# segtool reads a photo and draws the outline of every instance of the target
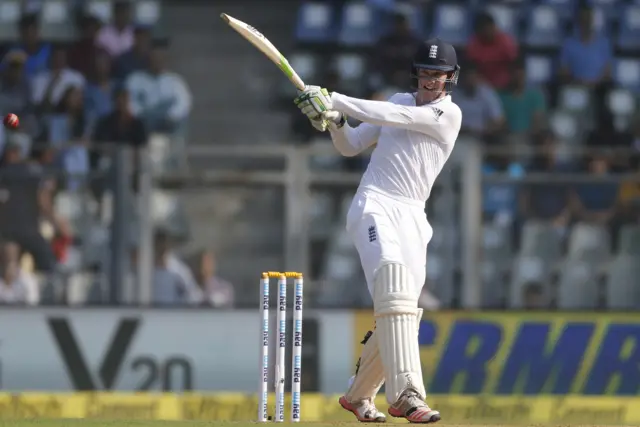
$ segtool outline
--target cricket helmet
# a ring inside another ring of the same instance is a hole
[[[455,49],[451,44],[445,42],[438,38],[431,38],[420,44],[414,56],[411,71],[411,76],[416,88],[419,74],[419,70],[432,70],[446,72],[445,89],[450,94],[454,85],[457,85],[460,70]]]

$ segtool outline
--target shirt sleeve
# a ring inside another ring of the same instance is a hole
[[[343,127],[339,129],[334,127],[330,127],[330,132],[333,143],[338,152],[344,156],[349,157],[357,155],[375,143],[379,136],[381,130],[380,126],[374,125],[367,123],[363,123],[354,128],[345,123]]]
[[[170,109],[168,113],[170,118],[175,121],[181,120],[187,117],[191,109],[192,97],[189,89],[183,79],[176,75],[173,75],[171,81],[172,91],[175,97],[175,102]]]
[[[502,105],[500,100],[496,92],[491,88],[487,86],[485,93],[487,104],[488,109],[487,112],[491,120],[497,120],[501,119],[504,115]]]
[[[461,124],[462,115],[458,106],[452,103],[439,103],[432,106],[428,105],[417,107],[400,105],[387,101],[375,101],[365,100],[349,97],[333,91],[332,98],[334,109],[369,124],[380,126],[387,126],[400,128],[428,135],[443,143],[453,143],[457,137]]]
[[[140,86],[144,84],[140,79],[138,72],[128,76],[125,82],[126,88],[130,95],[129,96],[131,112],[134,116],[138,117],[143,111],[144,107],[140,102],[140,97],[137,95],[140,91]]]
[[[31,100],[35,105],[40,104],[43,100],[48,83],[49,83],[48,74],[38,74],[33,78],[31,86],[32,95]]]

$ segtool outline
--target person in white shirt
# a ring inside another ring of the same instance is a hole
[[[49,112],[58,105],[69,88],[74,87],[81,89],[85,87],[85,77],[79,72],[68,67],[66,52],[64,48],[60,47],[55,47],[50,58],[50,69],[36,74],[32,81],[32,102],[44,112]]]
[[[377,143],[347,216],[346,228],[358,251],[374,306],[375,330],[366,337],[356,373],[346,394],[340,398],[340,404],[363,422],[385,422],[385,417],[372,402],[384,382],[390,416],[404,418],[413,423],[432,423],[440,420],[440,413],[427,406],[417,337],[422,311],[417,304],[426,277],[426,249],[433,233],[424,212],[425,204],[435,181],[452,151],[460,130],[462,117],[461,109],[451,100],[452,87],[457,83],[460,68],[454,46],[435,38],[422,43],[417,50],[412,66],[412,76],[417,83],[414,93],[396,93],[387,101],[374,101],[358,99],[315,86],[307,86],[294,101],[316,129],[322,131],[329,129],[334,146],[343,156],[354,156]],[[346,115],[362,121],[360,126],[353,128],[346,123]]]
[[[21,269],[19,264],[20,260],[20,249],[17,244],[10,242],[1,245],[0,280],[0,304],[14,304],[37,305],[40,300],[40,290],[38,282],[34,275]]]
[[[148,70],[134,72],[125,80],[126,87],[130,94],[131,110],[134,115],[144,121],[147,128],[150,132],[167,132],[172,133],[181,130],[191,110],[192,102],[192,95],[184,79],[177,74],[169,71],[165,68],[165,47],[162,43],[153,47],[149,60],[150,65]]]
[[[111,57],[114,58],[129,50],[133,46],[134,38],[134,31],[131,19],[131,2],[126,0],[116,0],[113,5],[113,23],[106,25],[100,29],[96,38],[96,45],[108,52]]]

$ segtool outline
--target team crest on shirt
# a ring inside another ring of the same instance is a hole
[[[440,117],[442,116],[443,112],[441,109],[435,107],[431,107],[433,111],[434,115],[436,121],[439,121]]]
[[[371,243],[377,240],[377,235],[375,226],[371,226],[368,228],[368,232],[369,242]]]

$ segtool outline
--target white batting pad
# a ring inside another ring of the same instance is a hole
[[[386,397],[389,404],[396,403],[401,394],[408,389],[412,389],[424,399],[426,394],[423,382],[417,334],[419,323],[417,316],[420,312],[417,306],[417,297],[412,275],[404,265],[393,263],[382,265],[377,271],[374,280],[374,311],[376,319],[376,333],[378,337],[379,350],[385,372],[386,390]]]
[[[360,358],[359,367],[356,376],[346,395],[348,402],[355,402],[367,399],[373,399],[376,395],[384,382],[385,378],[384,368],[379,353],[378,338],[375,330],[364,345]]]

